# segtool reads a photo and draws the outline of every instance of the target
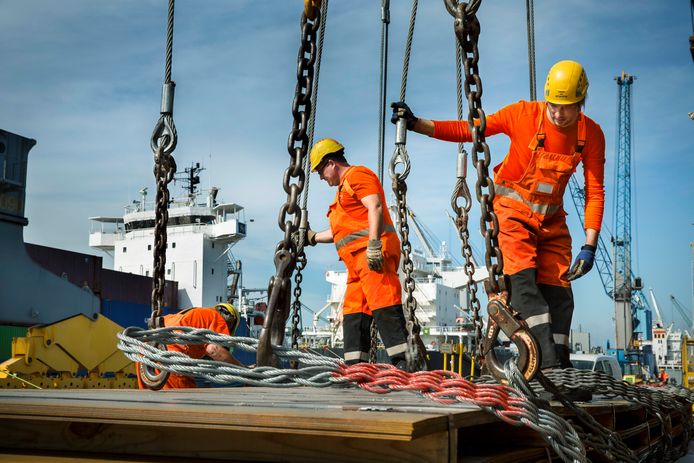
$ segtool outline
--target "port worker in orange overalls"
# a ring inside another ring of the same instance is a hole
[[[352,166],[346,161],[343,145],[335,140],[327,138],[316,143],[310,153],[311,167],[328,185],[338,187],[335,198],[327,214],[331,228],[316,233],[309,228],[307,235],[307,244],[326,243],[335,243],[338,254],[348,270],[347,283],[343,307],[344,360],[348,365],[368,361],[371,343],[370,328],[373,319],[392,363],[402,369],[406,369],[407,334],[402,304],[402,291],[397,271],[400,259],[400,242],[386,205],[384,191],[378,177],[368,168],[361,166]]]
[[[494,168],[494,191],[493,209],[498,218],[499,228],[498,239],[503,255],[504,272],[511,277],[511,304],[527,322],[540,347],[542,358],[541,369],[569,367],[569,335],[574,304],[570,281],[580,277],[592,268],[603,216],[605,145],[604,135],[599,125],[582,113],[589,81],[583,67],[575,61],[560,61],[549,70],[544,90],[545,102],[520,101],[486,117],[485,135],[506,134],[510,139],[510,149],[503,161]],[[586,241],[571,267],[572,243],[563,208],[563,195],[569,179],[579,164],[583,165],[585,184],[585,221]],[[408,120],[408,129],[439,139],[454,142],[470,142],[472,138],[466,121],[432,121],[415,117],[405,103],[393,103],[393,123],[400,117]]]
[[[169,327],[182,326],[203,329],[208,329],[217,333],[232,336],[238,327],[240,320],[237,310],[230,304],[218,304],[213,308],[190,308],[177,313],[163,316],[164,326]],[[166,350],[180,352],[191,358],[198,359],[209,357],[214,360],[228,363],[239,366],[244,366],[227,349],[220,345],[214,344],[169,344]],[[179,374],[171,373],[163,389],[196,388],[196,383],[193,377]],[[140,364],[136,364],[139,389],[146,389],[140,378]]]

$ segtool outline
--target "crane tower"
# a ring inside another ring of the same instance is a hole
[[[631,127],[631,106],[632,84],[636,78],[623,71],[616,79],[618,86],[618,112],[616,146],[615,217],[615,232],[612,239],[614,258],[614,281],[613,297],[615,304],[616,348],[627,350],[632,348],[636,328],[640,325],[645,339],[651,339],[648,316],[650,312],[645,310],[647,304],[643,295],[641,278],[633,276],[631,264],[632,251],[631,216]]]

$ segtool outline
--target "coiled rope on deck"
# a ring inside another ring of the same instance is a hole
[[[168,327],[149,330],[130,328],[118,334],[118,347],[130,360],[173,373],[196,376],[221,384],[235,383],[253,386],[280,387],[359,387],[367,391],[380,394],[398,391],[410,391],[436,402],[449,405],[459,403],[472,404],[514,426],[525,426],[538,432],[565,462],[586,462],[585,449],[577,433],[568,422],[551,411],[540,409],[517,390],[504,385],[477,383],[465,379],[456,373],[443,370],[408,373],[386,364],[360,364],[347,366],[341,360],[273,345],[273,350],[280,359],[298,361],[301,366],[295,370],[269,367],[244,368],[217,361],[191,358],[180,352],[160,350],[149,343],[168,344],[216,344],[249,352],[256,352],[258,339],[223,335],[210,330],[185,327]]]

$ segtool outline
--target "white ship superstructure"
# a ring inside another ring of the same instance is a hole
[[[178,282],[178,299],[180,308],[196,306],[208,307],[227,300],[229,265],[228,250],[238,241],[246,236],[245,216],[243,207],[234,203],[216,203],[218,189],[212,187],[201,201],[194,185],[200,181],[196,174],[202,169],[198,164],[185,171],[189,182],[187,198],[172,201],[168,209],[167,240],[165,278]],[[155,220],[154,204],[147,202],[147,188],[140,190],[141,199],[126,207],[123,217],[92,217],[89,243],[91,247],[105,251],[113,256],[114,270],[147,276],[153,276],[153,263]]]

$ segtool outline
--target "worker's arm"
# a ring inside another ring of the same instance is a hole
[[[332,243],[333,241],[333,234],[331,229],[326,229],[315,234],[315,242],[320,243]]]
[[[371,194],[361,199],[362,204],[366,207],[368,214],[369,233],[368,236],[369,240],[375,240],[379,239],[383,230],[383,206],[381,202],[379,194]]]
[[[384,223],[383,205],[378,194],[370,194],[361,199],[362,204],[366,207],[368,214],[368,238],[366,254],[367,264],[370,270],[377,271],[381,271],[383,267],[384,259],[382,248],[382,243],[380,237],[383,231]]]
[[[430,136],[430,137],[434,135],[434,125],[433,121],[427,119],[419,118],[412,124],[411,130],[424,135]]]
[[[598,241],[599,237],[599,231],[591,228],[585,229],[586,233],[586,239],[585,244],[593,246],[597,248]]]
[[[244,366],[241,362],[236,359],[227,349],[219,345],[215,344],[206,344],[205,350],[208,356],[214,360],[224,362],[238,366]]]

